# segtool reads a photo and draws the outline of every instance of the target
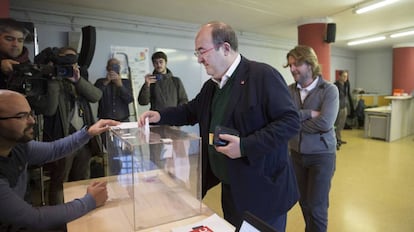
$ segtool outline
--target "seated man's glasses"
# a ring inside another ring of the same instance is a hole
[[[34,111],[29,111],[31,112],[23,112],[16,114],[18,115],[7,117],[0,117],[0,120],[18,119],[24,119],[28,120],[30,117],[34,118],[35,116]]]

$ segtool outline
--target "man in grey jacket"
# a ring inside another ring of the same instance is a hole
[[[316,55],[311,47],[298,45],[287,54],[287,63],[286,67],[289,67],[295,82],[288,87],[300,114],[301,129],[299,133],[289,141],[289,149],[291,153],[300,193],[300,197],[299,202],[303,213],[306,226],[305,232],[322,232],[327,231],[329,197],[329,193],[331,185],[331,180],[334,174],[336,159],[336,141],[334,125],[338,110],[338,90],[334,85],[324,80],[321,75],[321,68]]]
[[[95,208],[103,205],[108,198],[106,186],[106,182],[95,182],[88,186],[86,194],[82,197],[66,203],[53,206],[34,207],[24,200],[27,184],[28,176],[27,169],[29,165],[41,165],[47,162],[59,159],[72,153],[88,142],[90,138],[108,130],[110,126],[119,124],[120,123],[112,120],[101,120],[88,128],[85,127],[69,136],[52,142],[41,142],[33,140],[34,134],[33,128],[35,124],[31,108],[26,99],[22,94],[8,90],[0,90],[0,206],[0,231],[44,231],[54,229],[84,215]]]

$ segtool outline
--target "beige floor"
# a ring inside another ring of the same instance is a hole
[[[363,138],[363,131],[354,129],[343,131],[343,139],[349,143],[343,146],[337,154],[337,168],[333,181],[330,196],[328,231],[333,232],[378,232],[387,231],[414,232],[414,136],[407,137],[390,143],[378,140]],[[297,203],[288,214],[287,232],[304,232],[304,223],[299,207]],[[209,191],[204,201],[207,205],[221,215],[220,194],[221,188],[217,187]]]

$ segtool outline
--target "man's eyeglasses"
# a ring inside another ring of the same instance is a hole
[[[18,115],[7,117],[0,117],[0,120],[18,119],[24,119],[28,120],[30,117],[34,118],[35,116],[34,111],[29,111],[31,112],[23,112],[16,114]]]
[[[213,47],[205,50],[196,50],[194,53],[194,54],[197,58],[210,51],[216,48],[217,47]]]

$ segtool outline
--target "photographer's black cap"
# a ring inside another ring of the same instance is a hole
[[[66,54],[68,55],[60,56],[55,56],[54,60],[53,60],[55,64],[64,65],[71,65],[77,63],[78,57],[78,55],[70,54]]]
[[[60,56],[58,55],[59,51],[59,48],[53,47],[55,48],[48,47],[43,50],[37,55],[36,55],[34,59],[34,63],[39,64],[48,64],[49,62],[53,62],[54,64],[61,65],[71,65],[77,63],[78,57],[78,55],[74,55],[70,54],[64,56]]]

